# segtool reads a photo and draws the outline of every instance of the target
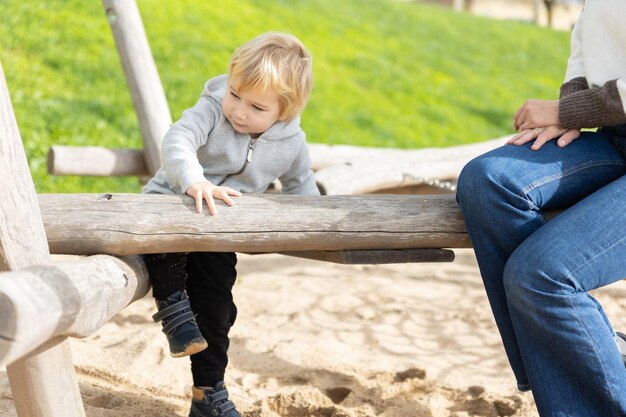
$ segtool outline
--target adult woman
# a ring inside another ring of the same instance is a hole
[[[615,334],[600,305],[587,292],[626,277],[626,52],[626,28],[622,23],[626,10],[626,2],[622,0],[587,0],[572,33],[572,49],[559,101],[529,100],[514,114],[514,127],[521,130],[507,145],[472,160],[460,174],[457,195],[475,251],[486,290],[506,352],[520,390],[532,390],[540,416],[626,416],[626,370],[615,340]],[[547,221],[544,214],[547,209],[569,207],[554,219]],[[596,132],[580,132],[581,128],[602,127]]]

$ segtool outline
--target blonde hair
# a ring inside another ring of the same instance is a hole
[[[297,37],[288,33],[268,32],[256,37],[235,50],[228,63],[228,80],[236,90],[249,88],[274,91],[279,97],[280,113],[278,119],[288,121],[292,119],[303,110],[309,98],[313,83],[312,64],[312,56]]]

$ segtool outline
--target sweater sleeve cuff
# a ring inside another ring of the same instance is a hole
[[[572,93],[561,98],[559,102],[559,115],[562,127],[569,129],[591,128],[607,126],[612,126],[626,123],[626,117],[622,100],[617,87],[617,80],[613,80],[608,82],[601,87],[583,90]]]
[[[583,90],[588,89],[588,84],[586,78],[581,76],[582,77],[577,77],[563,83],[560,88],[560,98],[565,97],[573,93]]]

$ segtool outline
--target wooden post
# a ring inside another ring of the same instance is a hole
[[[38,202],[19,133],[2,67],[0,63],[0,226],[0,270],[18,270],[34,264],[46,264],[50,262],[50,256]],[[70,351],[69,342],[65,339],[59,339],[47,343],[34,354],[7,367],[8,376],[18,417],[84,417],[85,415]],[[32,317],[34,325],[37,321],[38,317]]]
[[[149,45],[139,11],[135,0],[102,0],[106,13],[108,21],[111,27],[138,118],[143,141],[146,164],[152,175],[161,167],[160,156],[161,141],[172,122],[171,116],[165,95]]]

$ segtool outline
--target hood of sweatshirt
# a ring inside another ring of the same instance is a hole
[[[300,125],[300,115],[298,115],[289,121],[279,121],[275,123],[265,132],[258,139],[273,140],[281,140],[286,139],[302,132]],[[226,93],[227,87],[227,75],[225,74],[210,79],[206,82],[201,96],[206,97],[216,102],[221,107],[223,99]]]

